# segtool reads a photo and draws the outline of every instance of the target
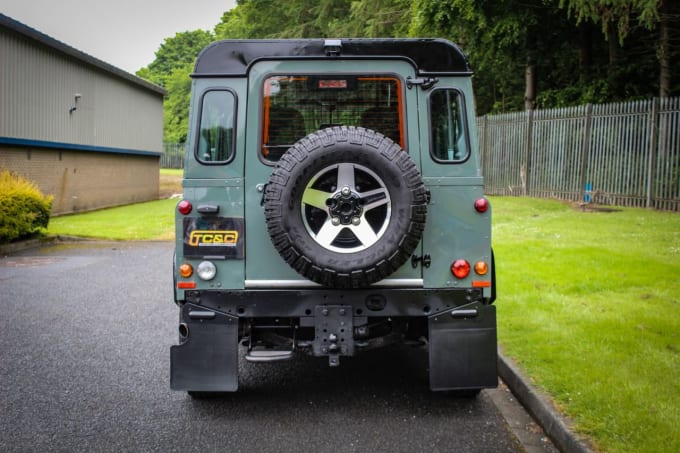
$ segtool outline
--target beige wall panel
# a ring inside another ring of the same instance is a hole
[[[35,182],[43,192],[54,197],[52,215],[56,215],[157,199],[159,192],[159,158],[155,156],[120,155],[104,153],[50,150],[27,148],[0,147],[0,168],[8,168]]]

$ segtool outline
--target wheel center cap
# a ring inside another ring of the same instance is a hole
[[[345,187],[339,192],[335,194],[332,198],[328,199],[327,203],[331,217],[337,219],[334,223],[343,225],[358,224],[363,211],[361,199],[358,194],[352,192],[349,188]]]

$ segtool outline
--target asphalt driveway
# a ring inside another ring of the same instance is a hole
[[[3,393],[0,415],[0,451],[255,451],[412,452],[416,451],[499,452],[523,450],[485,391],[476,400],[429,392],[424,368],[425,351],[409,348],[393,348],[343,360],[340,368],[328,368],[327,360],[305,357],[289,362],[253,365],[241,360],[240,391],[234,394],[212,400],[194,400],[184,393],[169,390],[169,347],[176,342],[178,310],[172,301],[172,243],[81,243],[47,246],[0,259],[0,387]]]

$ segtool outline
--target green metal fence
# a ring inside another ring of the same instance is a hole
[[[480,147],[487,194],[546,197],[611,205],[647,207],[680,211],[680,98],[656,98],[651,100],[533,111],[484,116],[477,119]]]
[[[161,157],[161,168],[179,169],[183,168],[184,162],[185,144],[179,143],[169,143],[165,142],[163,148],[163,153]]]
[[[487,194],[544,197],[612,205],[644,207],[680,211],[680,97],[620,103],[593,105],[482,116],[477,119],[478,134]],[[183,168],[185,144],[165,143],[160,168]]]

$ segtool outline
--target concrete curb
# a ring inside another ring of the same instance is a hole
[[[561,452],[593,453],[594,451],[588,444],[586,440],[580,438],[570,429],[568,420],[556,411],[544,396],[540,394],[522,374],[514,363],[499,351],[498,364],[499,375],[518,400],[541,427]]]
[[[5,244],[0,244],[0,256],[5,256],[40,247],[45,245],[49,245],[59,243],[94,241],[89,239],[76,237],[56,235],[57,236],[45,236],[23,240]]]
[[[34,238],[26,240],[4,244],[0,244],[0,256],[4,256],[15,253],[30,249],[39,247],[45,244],[50,243],[56,240],[56,238],[52,237],[47,238],[43,237],[38,238]]]

